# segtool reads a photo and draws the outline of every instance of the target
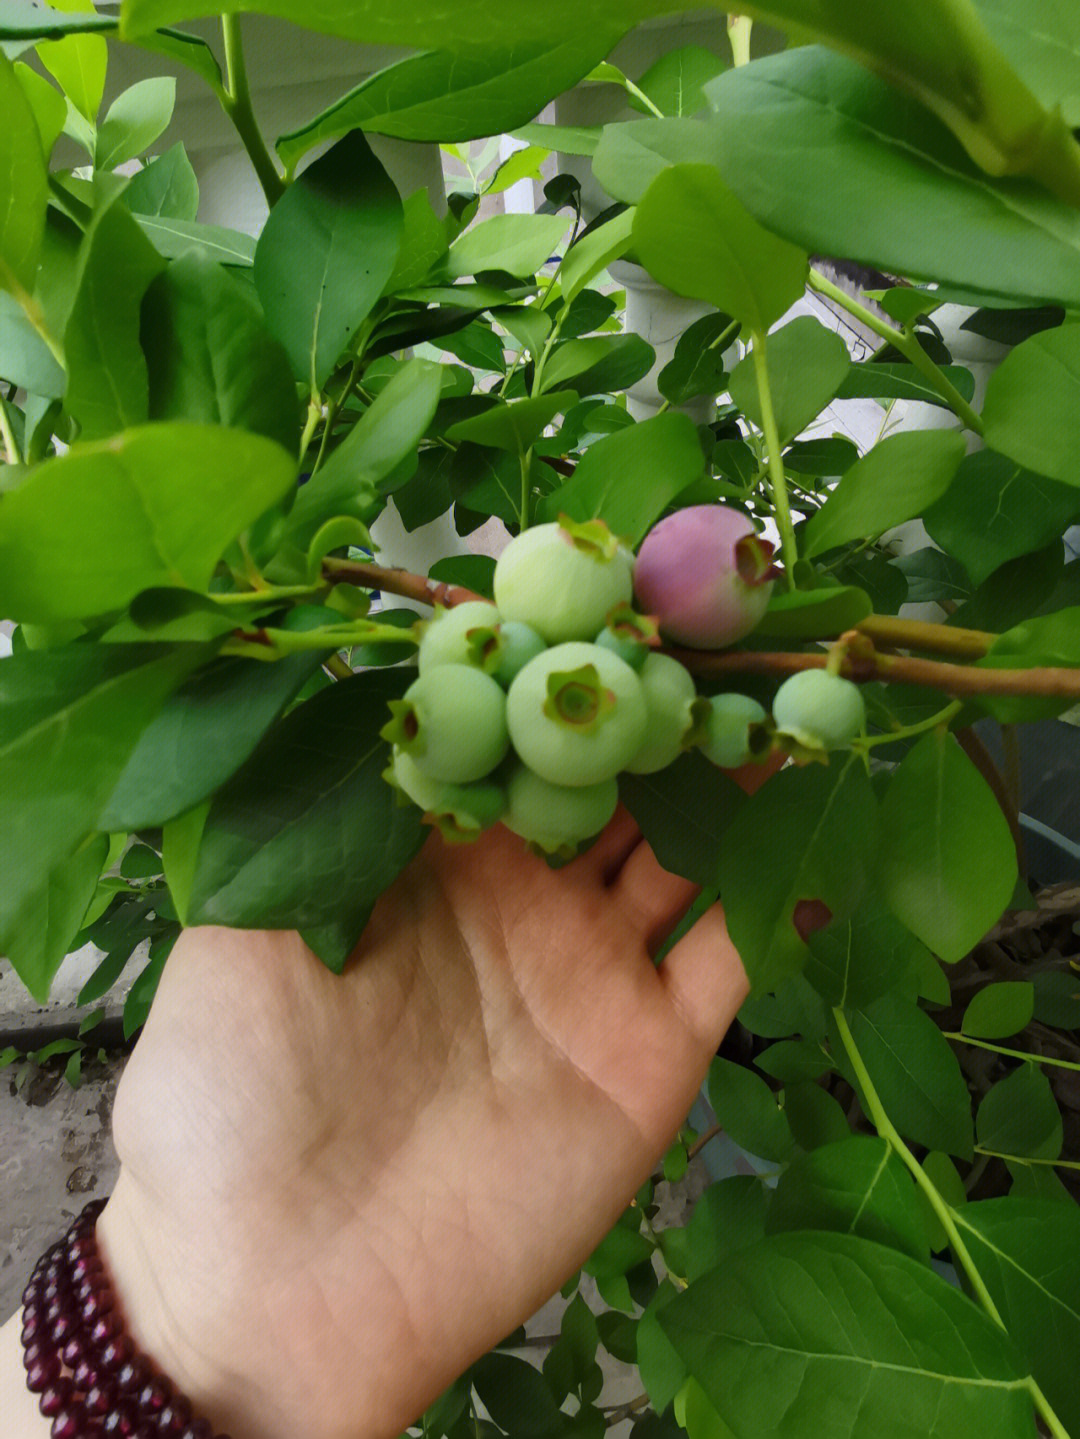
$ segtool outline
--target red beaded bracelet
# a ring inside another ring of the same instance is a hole
[[[95,1224],[108,1199],[90,1201],[63,1237],[40,1258],[22,1295],[24,1317],[21,1335],[29,1391],[40,1395],[39,1410],[52,1420],[50,1432],[54,1439],[96,1439],[100,1436],[121,1436],[126,1439],[230,1439],[204,1419],[194,1417],[192,1404],[148,1357],[138,1353],[124,1326],[122,1311],[96,1247]],[[73,1371],[73,1378],[61,1374],[62,1365]]]

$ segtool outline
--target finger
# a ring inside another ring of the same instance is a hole
[[[633,817],[623,805],[619,804],[611,820],[595,841],[573,864],[583,874],[589,874],[597,878],[605,885],[610,885],[615,881],[628,858],[643,841],[640,829]]]
[[[722,906],[718,903],[711,907],[665,957],[657,972],[672,1004],[687,1030],[701,1043],[703,1057],[715,1052],[751,988],[742,962],[729,936]]]
[[[700,887],[689,880],[666,871],[658,862],[650,846],[643,839],[627,857],[611,886],[613,900],[621,914],[631,917],[642,936],[650,953],[654,953],[699,894]]]

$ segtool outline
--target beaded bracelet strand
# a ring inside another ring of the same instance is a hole
[[[39,1396],[39,1411],[51,1420],[51,1439],[97,1439],[101,1436],[116,1436],[120,1439],[230,1439],[227,1434],[215,1434],[209,1421],[194,1416],[192,1404],[148,1357],[139,1353],[125,1327],[121,1307],[97,1249],[95,1224],[108,1199],[90,1201],[63,1236],[40,1259],[22,1296],[24,1316],[21,1334],[28,1389]],[[60,1372],[65,1365],[72,1377]]]

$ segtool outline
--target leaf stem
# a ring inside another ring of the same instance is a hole
[[[3,440],[6,460],[7,465],[20,465],[23,461],[12,425],[9,411],[5,400],[0,396],[0,436]]]
[[[1038,1165],[1080,1170],[1080,1161],[1072,1161],[1061,1159],[1054,1160],[1013,1155],[990,1150],[976,1144],[974,1152],[992,1158],[998,1158],[1005,1161],[1029,1165]]]
[[[884,615],[871,615],[854,627],[885,648],[906,648],[972,659],[981,658],[987,654],[997,638],[994,633],[936,624],[928,621],[919,621]]]
[[[883,1107],[841,1008],[834,1007],[832,1011],[842,1042],[857,1079],[871,1119],[879,1135],[895,1150],[925,1194],[948,1237],[954,1256],[969,1279],[984,1309],[1001,1329],[1005,1328],[1002,1318],[955,1224],[952,1208],[940,1193],[902,1139]]]
[[[286,185],[267,148],[254,116],[243,52],[239,13],[229,13],[222,16],[222,28],[226,66],[226,91],[221,101],[223,110],[234,126],[251,160],[270,208],[285,194]]]
[[[955,1031],[943,1031],[944,1037],[958,1041],[1006,1056],[1048,1065],[1060,1067],[1080,1072],[1080,1063],[1005,1047]]]
[[[809,273],[809,286],[839,304],[869,328],[895,346],[922,374],[963,422],[966,428],[981,436],[984,432],[981,419],[928,355],[910,331],[887,324],[811,266]]]
[[[851,748],[857,752],[880,744],[889,743],[929,731],[949,722],[963,707],[962,701],[953,701],[941,710],[924,720],[898,729],[889,733],[856,739],[851,742]]]
[[[787,585],[790,591],[796,588],[794,574],[798,553],[790,507],[779,436],[773,404],[767,366],[766,336],[763,331],[753,330],[751,346],[762,416],[762,425],[768,450],[768,463],[771,489],[777,524],[781,538]]]

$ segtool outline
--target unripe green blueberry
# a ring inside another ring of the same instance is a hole
[[[709,713],[704,720],[705,737],[701,746],[703,753],[717,766],[727,769],[736,769],[751,759],[748,738],[750,726],[766,720],[766,712],[758,702],[749,696],[732,692],[719,694],[711,698]]]
[[[572,786],[593,785],[614,777],[641,747],[647,728],[647,704],[637,674],[615,654],[592,643],[570,642],[550,648],[530,661],[514,679],[507,694],[507,724],[514,749],[527,766],[552,784]]]
[[[700,708],[695,712],[697,696],[693,677],[687,669],[671,656],[649,653],[638,675],[647,705],[647,730],[643,744],[625,766],[626,771],[639,774],[656,772],[672,763],[684,749],[686,741],[693,735]]]
[[[514,833],[536,844],[548,853],[561,853],[600,832],[612,818],[618,802],[618,784],[614,778],[588,785],[568,786],[552,784],[521,763],[512,773],[507,786],[507,807],[502,817],[503,824]]]
[[[582,524],[562,521],[528,528],[509,542],[497,561],[494,578],[495,602],[504,619],[524,622],[540,633],[548,644],[591,639],[603,625],[607,614],[616,604],[631,600],[633,559],[599,519]]]
[[[485,601],[470,601],[445,609],[440,607],[424,629],[418,649],[418,670],[422,674],[440,664],[465,664],[474,666],[490,674],[494,673],[498,662],[498,629],[500,617],[497,607]]]
[[[439,829],[445,839],[452,842],[470,841],[498,821],[506,808],[507,796],[505,788],[490,777],[465,785],[452,784],[424,774],[409,755],[395,746],[390,767],[384,774],[387,779],[425,813],[426,817]]]
[[[777,729],[790,736],[806,749],[831,750],[844,747],[859,734],[865,725],[866,715],[864,700],[858,687],[850,681],[821,669],[807,669],[795,673],[782,683],[773,700],[773,718]]]
[[[772,544],[758,536],[750,519],[738,510],[721,503],[682,508],[653,526],[641,544],[634,569],[634,588],[638,605],[658,619],[661,634],[671,642],[695,648],[713,649],[729,646],[757,626],[768,606],[776,570],[772,562]]]
[[[518,621],[503,619],[499,625],[500,639],[496,667],[492,674],[503,687],[507,688],[527,662],[546,649],[546,642],[540,634],[528,625]]]
[[[637,671],[641,671],[648,656],[660,643],[657,622],[652,616],[637,614],[628,603],[620,603],[608,614],[604,627],[595,637],[595,643],[612,651]]]
[[[413,682],[402,699],[389,702],[393,717],[379,733],[407,753],[421,772],[438,779],[461,785],[484,777],[502,761],[509,747],[506,713],[506,696],[496,681],[478,669],[465,665],[438,665],[426,671]]]

